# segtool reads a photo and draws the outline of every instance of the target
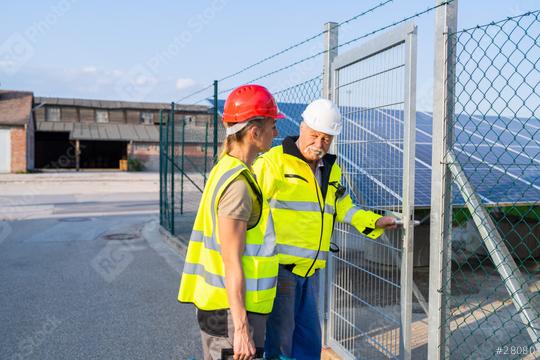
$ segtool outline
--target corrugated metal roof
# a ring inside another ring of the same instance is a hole
[[[70,139],[75,140],[100,140],[123,141],[154,142],[159,142],[159,127],[151,125],[119,124],[106,124],[84,123],[74,123],[73,129],[70,135]]]
[[[45,103],[49,105],[71,106],[111,109],[125,109],[148,110],[170,110],[171,103],[138,102],[126,101],[97,100],[91,99],[56,98],[52,97],[35,97],[35,103]],[[179,111],[208,113],[210,107],[203,105],[195,105],[175,104],[175,109]]]
[[[99,140],[122,141],[149,142],[159,142],[159,126],[136,124],[112,124],[57,122],[50,122],[36,121],[37,131],[52,132],[70,132],[70,139],[75,140]],[[205,143],[206,132],[205,128],[196,126],[186,126],[184,138],[186,143]],[[178,125],[175,129],[175,138],[178,143],[182,138],[182,127]],[[218,138],[220,143],[225,136],[225,130],[220,122],[218,129]],[[212,142],[213,138],[213,130],[210,126],[208,130],[208,142]]]
[[[202,127],[194,126],[186,126],[184,138],[186,143],[205,143],[207,140],[210,144],[213,140],[213,128],[209,126],[208,133],[208,137],[206,140],[206,129]],[[219,123],[218,130],[218,142],[222,142],[225,137],[225,130],[222,124],[223,123]],[[182,137],[182,127],[178,125],[175,129],[175,141],[181,141]]]
[[[37,121],[36,124],[36,130],[38,131],[59,132],[72,132],[74,123],[70,122],[49,122]]]

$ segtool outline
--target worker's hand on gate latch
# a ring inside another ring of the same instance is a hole
[[[398,219],[395,218],[390,216],[383,216],[376,221],[375,226],[378,228],[382,228],[386,230],[390,229],[394,229],[397,228],[398,224]]]

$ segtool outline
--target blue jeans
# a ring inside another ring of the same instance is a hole
[[[265,348],[265,355],[267,359],[292,358],[297,360],[320,359],[321,351],[321,331],[318,313],[319,271],[309,278],[299,277],[280,265],[278,277],[277,292],[272,312],[269,316],[267,322]]]

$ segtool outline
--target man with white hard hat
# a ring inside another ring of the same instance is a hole
[[[253,168],[264,196],[269,202],[271,220],[274,224],[278,255],[280,264],[276,296],[272,312],[268,318],[265,347],[265,356],[269,359],[288,357],[298,359],[319,359],[321,351],[321,332],[317,308],[319,276],[319,270],[325,267],[335,221],[344,222],[353,226],[362,234],[373,239],[377,238],[387,229],[396,227],[395,219],[363,210],[355,206],[341,183],[341,170],[336,161],[336,155],[328,154],[333,138],[341,132],[341,117],[338,107],[329,100],[319,99],[309,104],[302,114],[299,137],[287,137],[280,146],[275,147],[255,160]]]

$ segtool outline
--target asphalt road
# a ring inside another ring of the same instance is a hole
[[[65,177],[23,175],[0,179],[0,236],[0,359],[201,359],[200,338],[193,308],[176,302],[182,259],[158,234],[155,221],[158,215],[157,175],[133,175],[97,174],[71,174]]]

